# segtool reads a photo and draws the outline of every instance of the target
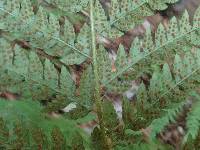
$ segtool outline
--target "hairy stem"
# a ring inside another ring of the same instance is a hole
[[[94,24],[94,18],[93,13],[94,15],[93,4],[93,0],[90,0],[90,23],[91,29],[92,45],[93,62],[93,67],[95,82],[95,102],[97,110],[97,113],[99,121],[100,129],[103,135],[104,140],[104,144],[106,144],[106,147],[109,149],[111,149],[112,146],[109,144],[108,139],[108,138],[105,133],[106,133],[104,126],[104,123],[102,119],[102,107],[100,91],[100,87],[98,71],[97,55],[96,44],[96,39]]]
[[[90,17],[91,29],[92,45],[93,63],[93,67],[95,82],[95,97],[97,109],[98,116],[101,118],[98,119],[102,118],[99,116],[101,116],[101,104],[100,89],[99,77],[98,72],[97,56],[96,43],[95,33],[94,24],[93,8],[93,0],[90,0]]]

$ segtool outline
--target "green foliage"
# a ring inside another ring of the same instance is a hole
[[[182,104],[179,104],[173,108],[168,110],[165,110],[167,115],[161,118],[157,119],[154,120],[151,125],[152,131],[151,136],[154,138],[157,134],[157,133],[161,132],[166,125],[170,123],[170,121],[175,122],[175,118],[177,115],[177,114],[181,112],[183,107],[184,103],[180,103]]]
[[[79,104],[81,104],[87,107],[89,106],[91,107],[93,103],[94,89],[94,77],[92,71],[92,67],[90,66],[88,66],[86,72],[85,70],[82,76],[81,75],[80,86],[80,99]]]
[[[72,137],[77,136],[77,132],[78,133],[83,135],[85,139],[84,144],[88,142],[87,136],[79,129],[74,127],[75,122],[66,120],[62,118],[57,119],[46,115],[42,113],[42,107],[37,103],[29,100],[23,101],[19,101],[7,102],[1,99],[0,103],[1,111],[0,115],[1,119],[1,124],[0,128],[1,134],[1,144],[2,148],[9,149],[18,149],[35,148],[39,147],[43,149],[66,149],[72,147],[71,142],[74,141]]]
[[[191,24],[189,21],[189,13],[185,10],[180,18],[172,17],[167,26],[159,24],[153,35],[150,27],[146,28],[146,33],[141,37],[135,37],[129,52],[120,44],[115,59],[110,60],[108,50],[114,54],[112,47],[107,48],[111,39],[113,45],[124,36],[124,31],[128,31],[144,21],[144,17],[155,14],[159,10],[166,10],[169,5],[177,2],[177,0],[113,0],[105,7],[99,1],[85,0],[48,0],[44,1],[34,0],[1,0],[0,5],[0,96],[9,95],[5,98],[15,100],[13,101],[0,100],[0,144],[3,149],[119,149],[169,149],[157,139],[161,133],[166,131],[168,126],[179,121],[181,115],[185,123],[184,145],[195,144],[194,140],[199,138],[199,128],[200,124],[199,115],[200,104],[197,96],[192,100],[187,100],[190,92],[199,90],[200,51],[199,47],[200,7],[196,11]],[[98,122],[90,137],[76,126],[94,119]],[[123,99],[122,106],[122,119],[118,116],[113,106],[112,99],[109,94]],[[133,81],[139,81],[133,102],[124,97],[124,92],[133,88]],[[58,119],[46,114],[58,113],[71,102],[76,103],[76,108],[60,114]],[[148,74],[149,78],[147,82],[141,80]],[[151,133],[146,133],[146,129],[151,129]],[[16,101],[18,97],[25,100]],[[94,116],[92,112],[96,112],[98,117]],[[40,102],[45,106],[40,106]]]
[[[187,138],[187,137],[191,135],[192,137],[192,139],[196,139],[197,135],[198,135],[199,127],[199,122],[200,124],[199,120],[200,121],[198,117],[199,115],[199,110],[200,112],[199,107],[199,96],[197,97],[198,101],[194,104],[193,108],[189,114],[188,113],[187,120],[187,125],[188,131],[186,135],[186,140]]]

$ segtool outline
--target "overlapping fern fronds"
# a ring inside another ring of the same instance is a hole
[[[0,91],[17,93],[24,99],[46,101],[48,112],[58,112],[72,101],[77,103],[77,108],[65,116],[74,119],[83,117],[93,110],[97,112],[99,124],[92,133],[92,141],[96,148],[103,148],[108,149],[120,147],[137,147],[139,144],[133,140],[124,133],[124,129],[139,130],[150,125],[153,137],[157,135],[181,113],[185,105],[184,101],[190,92],[199,88],[200,51],[199,47],[200,7],[196,10],[192,24],[189,23],[189,16],[186,10],[179,20],[174,17],[170,20],[168,26],[159,25],[154,36],[148,27],[144,36],[135,38],[128,54],[121,44],[118,49],[115,61],[110,60],[109,55],[101,44],[97,46],[95,40],[99,38],[106,39],[115,39],[121,36],[128,30],[142,22],[144,17],[154,14],[158,10],[165,10],[169,4],[177,2],[177,0],[162,0],[157,1],[151,0],[112,0],[106,9],[99,1],[85,0],[81,1],[49,0],[44,1],[22,0],[2,0],[0,4]],[[70,137],[77,132],[83,133],[75,127],[76,121],[70,121],[45,119],[40,106],[34,102],[7,102],[0,100],[0,106],[2,110],[0,124],[2,134],[0,140],[4,148],[13,148],[10,143],[16,142],[14,148],[30,146],[39,148],[43,145],[48,148],[59,149],[65,147],[82,149],[86,142],[82,140],[82,135],[76,135],[75,139],[79,140],[77,145],[75,140]],[[136,80],[147,73],[150,77],[149,83],[141,83],[136,93],[136,102],[130,102],[124,97],[122,118],[118,118],[112,105],[104,96],[108,93],[122,94],[132,86],[132,81]],[[199,122],[198,116],[199,112],[199,104],[197,100],[196,106],[192,106],[186,118],[187,133],[184,140],[191,136],[194,140],[198,136]],[[84,22],[79,34],[76,33],[73,17],[81,16]],[[164,118],[161,109],[165,109],[177,102],[177,106],[170,109]],[[82,68],[80,75],[74,74],[74,68]],[[8,125],[12,118],[12,114],[18,115],[11,124],[12,128]],[[65,132],[64,128],[71,139],[67,142]],[[34,120],[41,123],[39,127],[35,126]],[[10,132],[12,136],[16,135],[14,139],[10,138]],[[147,143],[140,147],[146,148]],[[60,128],[53,128],[54,124]],[[33,126],[33,130],[28,129]],[[22,140],[24,136],[28,137]],[[51,141],[50,145],[46,144]]]
[[[76,147],[74,144],[77,139],[79,141],[76,143],[82,143],[81,147],[88,147],[88,137],[79,129],[74,127],[76,122],[70,122],[62,118],[56,119],[46,115],[42,113],[42,108],[39,103],[33,102],[29,100],[23,101],[19,101],[7,102],[1,99],[0,104],[1,109],[0,118],[0,141],[2,149],[72,149]],[[84,142],[82,138],[79,139],[74,137],[81,136],[85,138]]]

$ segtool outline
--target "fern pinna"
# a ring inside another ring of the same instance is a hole
[[[153,16],[158,13],[162,14],[174,4],[179,5],[177,0],[162,0],[157,1],[151,0],[95,0],[71,0],[67,2],[63,0],[46,0],[42,1],[36,0],[1,0],[0,5],[0,88],[1,96],[6,93],[18,94],[18,101],[10,102],[2,99],[0,105],[1,109],[0,120],[0,144],[3,149],[97,149],[170,149],[186,149],[191,146],[195,149],[199,148],[198,140],[199,136],[199,95],[199,82],[200,52],[199,47],[200,7],[196,8],[193,16],[186,10],[177,17],[163,19],[163,22],[154,27],[151,23],[144,21],[147,16]],[[82,123],[95,119],[97,123],[90,136],[86,134],[77,127]],[[116,95],[122,104],[122,115],[117,115],[113,105],[111,95]],[[124,93],[133,88],[135,82],[138,83],[131,100],[126,97]],[[128,32],[140,27],[141,23],[145,26],[139,35],[134,32]],[[72,111],[63,108],[74,102],[76,105]],[[128,49],[121,40],[123,40],[133,41]],[[179,136],[175,144],[172,140],[176,132]],[[135,34],[134,39],[126,39],[130,34]],[[47,114],[55,114],[60,117],[56,119]]]

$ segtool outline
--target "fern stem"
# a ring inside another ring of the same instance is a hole
[[[93,63],[93,67],[95,82],[95,96],[97,111],[99,118],[100,116],[99,120],[101,117],[101,104],[100,89],[99,77],[98,72],[97,56],[96,45],[96,41],[95,34],[94,23],[93,8],[93,0],[90,0],[90,17],[91,29],[92,45],[92,51]]]
[[[102,105],[100,91],[100,87],[98,71],[97,55],[96,42],[96,38],[94,24],[94,15],[93,0],[90,0],[90,21],[91,29],[92,45],[93,67],[95,83],[95,101],[97,112],[97,117],[98,115],[100,129],[103,136],[104,144],[106,144],[108,149],[109,150],[111,149],[111,146],[108,141],[108,137],[106,135],[106,131],[104,127],[104,124],[102,116]]]
[[[14,17],[16,16],[12,13],[11,13],[8,11],[1,7],[0,6],[0,10],[6,13],[7,13],[12,16]]]

